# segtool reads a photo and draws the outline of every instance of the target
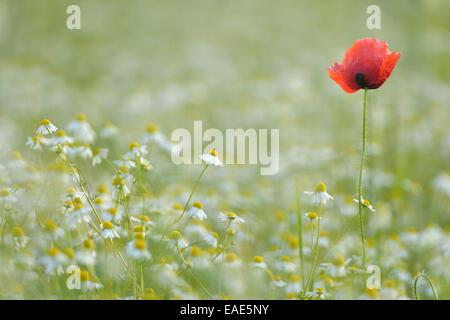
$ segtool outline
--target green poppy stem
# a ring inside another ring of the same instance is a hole
[[[365,282],[366,276],[365,271],[365,263],[366,255],[365,244],[364,225],[362,213],[362,209],[363,205],[361,202],[362,196],[362,178],[363,174],[364,162],[366,143],[366,120],[367,98],[367,94],[368,90],[366,87],[364,90],[364,98],[363,121],[363,129],[362,146],[361,155],[360,172],[359,176],[358,195],[359,213],[360,227],[362,247],[362,261],[363,277]]]

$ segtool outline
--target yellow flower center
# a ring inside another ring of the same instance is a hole
[[[183,208],[183,206],[181,204],[177,203],[176,203],[172,205],[172,209],[177,210],[182,210]]]
[[[145,227],[141,226],[135,226],[133,229],[134,232],[137,232],[142,233],[140,232],[145,232]]]
[[[47,254],[50,256],[57,256],[55,255],[59,254],[59,249],[57,247],[54,247],[50,248],[48,251],[47,249]]]
[[[194,201],[193,206],[199,209],[203,209],[203,204],[200,202],[195,202]]]
[[[141,232],[137,232],[139,233],[135,233],[134,238],[137,239],[144,240],[145,238],[145,234]]]
[[[158,131],[158,127],[156,125],[152,124],[151,124],[147,127],[146,131],[150,133],[154,133]]]
[[[17,226],[13,228],[12,232],[12,236],[15,237],[22,237],[24,236],[24,232],[23,231],[20,227]]]
[[[290,262],[291,261],[291,257],[287,256],[283,256],[282,255],[281,260],[285,262]]]
[[[309,219],[314,220],[312,219],[317,219],[318,217],[317,213],[315,212],[308,212],[307,215]]]
[[[168,236],[169,239],[173,239],[173,240],[177,239],[181,239],[181,235],[180,232],[175,230],[176,231],[172,231]]]
[[[227,216],[229,220],[233,220],[237,217],[235,213],[231,212],[227,213],[226,216]]]
[[[77,115],[76,119],[79,121],[86,121],[86,117],[85,115],[80,113],[80,114]]]
[[[140,148],[140,147],[138,143],[136,142],[132,142],[131,144],[130,142],[129,149],[131,151],[135,148],[141,149]]]
[[[86,239],[83,243],[83,247],[86,249],[95,249],[95,245],[93,240],[91,239]]]
[[[219,237],[218,233],[214,232],[212,232],[211,235],[218,240],[219,238]]]
[[[52,220],[48,220],[45,226],[45,230],[49,231],[53,231],[57,229],[58,227],[58,225]]]
[[[66,136],[66,132],[64,131],[59,131],[55,134],[57,135],[55,136],[62,137]]]
[[[320,192],[326,192],[326,188],[325,184],[321,182],[322,183],[320,183],[316,186],[314,191],[317,193]]]
[[[263,258],[260,256],[256,256],[253,258],[253,262],[257,263],[261,263],[263,262]]]
[[[228,253],[225,258],[225,261],[230,262],[232,262],[238,260],[238,258],[236,254],[234,253]]]
[[[368,207],[371,206],[370,202],[367,200],[363,200],[363,204]]]
[[[209,154],[212,154],[210,155],[214,156],[218,158],[219,156],[218,152],[214,149],[210,151]]]
[[[136,249],[141,250],[145,250],[146,248],[146,243],[145,241],[141,239],[138,239],[135,241],[135,245],[134,245]]]
[[[114,229],[113,225],[112,223],[108,221],[104,221],[103,224],[103,228],[106,229]]]
[[[105,184],[101,184],[97,187],[97,191],[100,193],[106,193],[108,192],[108,188]]]
[[[90,279],[90,275],[88,271],[82,270],[80,273],[80,280],[83,281],[89,281]]]
[[[191,256],[196,257],[200,256],[202,253],[202,249],[198,248],[200,247],[194,246],[191,249],[190,254]]]
[[[10,195],[10,191],[7,189],[2,189],[4,190],[0,190],[0,196],[3,197],[9,197]]]
[[[116,207],[112,207],[108,209],[108,213],[114,215],[116,215],[118,213],[118,209]]]

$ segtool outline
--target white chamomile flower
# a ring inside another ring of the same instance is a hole
[[[51,138],[51,143],[56,145],[57,144],[72,144],[74,143],[74,139],[71,137],[67,136],[66,132],[61,130],[56,133],[55,137]]]
[[[235,223],[239,224],[245,222],[245,220],[241,218],[234,213],[232,212],[226,213],[228,214],[220,213],[218,215],[218,219],[221,221],[223,221],[231,223]]]
[[[89,272],[85,270],[81,270],[80,273],[80,289],[84,292],[102,289],[103,287],[104,286],[100,283],[93,281],[90,280],[90,276]]]
[[[37,134],[40,135],[45,135],[50,134],[57,131],[57,127],[50,122],[50,120],[46,119],[45,119],[41,121],[40,125],[36,131]]]
[[[207,243],[213,247],[216,248],[218,244],[219,235],[215,232],[212,232],[212,233],[205,237],[204,240]]]
[[[187,212],[188,216],[201,221],[207,218],[207,216],[205,212],[203,210],[203,204],[200,202],[194,202],[192,208]]]
[[[124,155],[125,158],[135,159],[138,157],[142,157],[146,155],[147,153],[147,148],[146,146],[142,146],[142,147],[136,142],[132,142],[129,146],[129,152]]]
[[[369,201],[365,199],[364,200],[362,197],[360,201],[362,205],[370,210],[370,211],[375,212],[376,212],[376,211]],[[358,200],[353,198],[354,202],[358,203]]]
[[[72,133],[76,140],[81,142],[90,143],[94,141],[95,137],[95,132],[87,121],[85,115],[81,114],[78,114],[76,120],[69,123],[67,127],[67,130]]]
[[[216,150],[211,150],[209,153],[201,155],[200,157],[202,161],[209,165],[220,166],[222,166],[222,163],[220,159],[219,160],[219,155]]]
[[[145,240],[143,239],[134,239],[134,240],[128,243],[127,246],[127,254],[136,260],[147,260],[151,258],[151,254],[150,253],[147,249],[147,245]]]
[[[121,193],[123,192],[123,196],[126,197],[130,192],[129,188],[127,186],[124,178],[119,175],[117,175],[113,177],[113,181],[112,183],[114,188],[113,197],[117,199],[122,195]]]
[[[26,145],[32,149],[35,150],[42,150],[42,146],[48,144],[48,141],[43,135],[39,134],[38,135],[32,138],[30,137],[27,138],[27,142]]]
[[[101,227],[102,228],[101,233],[103,238],[110,238],[108,239],[118,238],[120,237],[118,233],[115,229],[114,225],[110,222],[108,221],[104,221]]]
[[[175,246],[180,249],[186,248],[188,246],[186,242],[182,237],[180,232],[175,230],[176,231],[172,231],[167,237],[171,242],[172,245]]]
[[[17,198],[12,195],[12,191],[9,187],[8,189],[0,189],[0,202],[10,203],[18,201],[17,200]]]
[[[24,248],[27,244],[29,240],[29,238],[25,236],[24,232],[23,231],[20,227],[17,226],[13,228],[12,233],[12,238],[15,243],[17,248]]]
[[[89,144],[88,143],[84,143],[84,144],[76,148],[76,152],[80,155],[80,157],[84,159],[91,158],[93,157],[93,153],[91,148]]]
[[[267,265],[264,263],[263,258],[264,257],[259,256],[255,256],[252,263],[250,263],[250,266],[254,268],[267,269]]]
[[[151,143],[155,143],[165,150],[170,151],[171,151],[172,147],[171,143],[166,137],[163,133],[161,133],[156,125],[151,124],[147,127],[146,131],[143,136],[143,143],[146,144]]]
[[[133,217],[133,216],[129,219],[132,219],[130,220],[137,223],[142,226],[151,226],[155,224],[151,221],[150,220],[148,216],[142,215],[138,217]]]
[[[312,195],[313,201],[314,202],[321,202],[326,203],[327,200],[334,200],[334,198],[326,192],[326,188],[325,184],[321,182],[315,188],[314,192],[305,191],[304,193],[310,195]]]
[[[281,288],[286,286],[286,283],[282,280],[281,279],[279,276],[275,276],[272,282],[271,281],[272,286],[276,287],[277,288]]]
[[[92,152],[92,165],[94,166],[101,163],[102,159],[106,159],[108,154],[108,149],[100,148],[95,148]]]
[[[115,135],[119,132],[118,128],[113,124],[110,122],[106,122],[100,132],[100,136],[103,138],[108,138]]]
[[[76,260],[81,263],[87,265],[94,265],[95,263],[96,257],[95,244],[93,240],[91,239],[87,239],[83,241],[83,248],[75,253]]]
[[[66,258],[60,251],[57,247],[52,246],[51,248],[46,251],[46,254],[40,257],[40,262],[44,265],[45,269],[45,273],[48,275],[52,274],[56,270],[60,267],[66,262]]]

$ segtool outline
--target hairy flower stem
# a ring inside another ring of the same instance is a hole
[[[361,155],[360,172],[359,177],[358,194],[359,212],[360,227],[362,247],[362,264],[364,283],[366,278],[365,267],[365,261],[366,255],[365,244],[364,225],[362,213],[362,209],[363,205],[361,201],[362,197],[362,179],[364,164],[365,151],[366,143],[366,118],[367,94],[368,90],[367,87],[364,91],[364,97],[363,120],[363,129],[362,146]]]
[[[414,285],[414,294],[415,300],[419,300],[419,298],[417,292],[417,286],[418,280],[422,277],[427,280],[431,288],[433,293],[436,300],[439,300],[435,287],[431,279],[428,275],[423,272],[422,272],[415,278]]]
[[[298,233],[299,249],[300,269],[300,274],[303,284],[304,282],[304,264],[303,249],[302,228],[301,210],[300,207],[300,200],[298,182],[296,179],[296,197],[297,217],[297,225]]]
[[[308,280],[306,284],[305,290],[309,290],[309,287],[317,266],[318,258],[319,245],[320,233],[320,224],[322,212],[322,201],[320,201],[319,206],[318,220],[317,227],[317,231],[315,247],[314,254],[313,263],[310,274]]]

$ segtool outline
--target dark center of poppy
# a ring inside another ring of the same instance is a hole
[[[365,80],[364,75],[363,73],[357,73],[355,76],[355,80],[360,87],[363,88],[363,89],[368,87],[368,86]]]

